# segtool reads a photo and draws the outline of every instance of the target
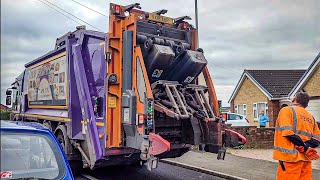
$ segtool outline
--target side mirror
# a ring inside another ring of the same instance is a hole
[[[11,90],[7,90],[6,93],[7,96],[11,96],[12,92]]]
[[[6,105],[11,105],[11,96],[6,96]]]

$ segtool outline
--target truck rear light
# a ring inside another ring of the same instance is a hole
[[[137,126],[137,130],[139,134],[143,134],[143,128],[145,120],[145,115],[143,114],[137,114],[137,124],[136,122]]]
[[[115,12],[116,14],[120,14],[121,8],[119,5],[116,5],[115,8]]]
[[[138,114],[138,125],[140,125],[144,124],[145,119],[145,115],[143,114]]]
[[[183,25],[183,28],[186,29],[189,27],[189,24],[185,22]]]

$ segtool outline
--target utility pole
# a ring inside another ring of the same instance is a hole
[[[197,32],[197,42],[199,48],[199,37],[198,22],[198,5],[197,0],[195,0],[195,20]]]
[[[197,47],[195,48],[199,48],[199,37],[198,22],[198,5],[197,0],[195,0],[195,21],[196,25],[197,37]],[[205,150],[205,144],[201,144],[198,146],[198,150],[204,152]],[[197,77],[195,81],[196,83],[197,85],[199,81],[199,77]]]

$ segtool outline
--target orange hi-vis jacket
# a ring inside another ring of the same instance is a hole
[[[298,135],[304,142],[312,138],[316,139],[320,141],[320,131],[318,126],[315,120],[311,114],[304,108],[299,106],[291,106],[289,107],[285,107],[280,110],[276,123],[274,141],[274,149],[273,158],[277,160],[288,162],[309,161],[306,157],[305,153],[301,153],[296,149],[294,144],[287,138],[284,136],[294,135]]]

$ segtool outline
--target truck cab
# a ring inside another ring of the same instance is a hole
[[[10,106],[11,111],[18,112],[21,110],[21,99],[22,87],[21,87],[23,83],[24,73],[24,72],[20,74],[11,85],[11,88],[8,88],[6,91],[6,104],[9,108]]]

